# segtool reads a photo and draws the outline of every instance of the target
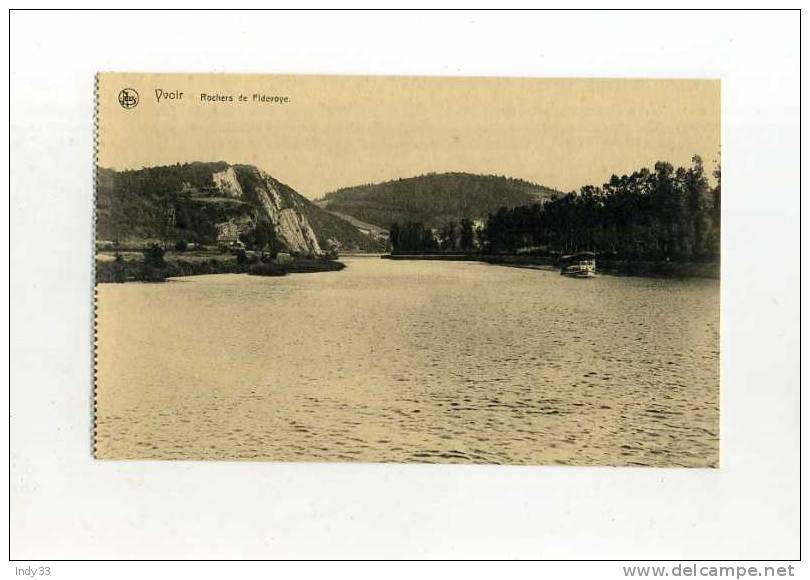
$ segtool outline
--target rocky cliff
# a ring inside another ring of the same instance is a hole
[[[156,241],[169,244],[181,241],[212,245],[222,245],[237,239],[260,246],[271,236],[278,247],[301,254],[321,254],[327,249],[377,250],[379,242],[364,234],[347,222],[319,208],[290,188],[256,167],[218,162],[155,167],[125,171],[116,171],[99,168],[97,183],[97,240],[133,243]]]
[[[302,206],[311,203],[290,189],[284,187],[268,174],[252,166],[232,166],[212,176],[215,185],[222,192],[247,201],[258,210],[258,219],[266,219],[274,225],[276,237],[292,252],[320,254],[324,252]]]

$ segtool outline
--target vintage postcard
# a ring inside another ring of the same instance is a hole
[[[574,79],[147,74],[100,73],[97,80],[96,287],[95,457],[103,459],[137,459],[394,462],[682,467],[719,466],[720,81],[712,80]]]

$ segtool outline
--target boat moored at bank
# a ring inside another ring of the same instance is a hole
[[[580,252],[579,253],[562,256],[560,258],[561,275],[578,278],[590,278],[595,276],[596,272],[596,257],[594,252]]]

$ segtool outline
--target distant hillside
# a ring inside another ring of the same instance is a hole
[[[374,236],[381,236],[386,237],[389,233],[387,229],[358,219],[353,216],[336,211],[326,210],[330,213],[350,223],[359,230]],[[314,203],[320,207],[324,205],[324,201],[317,201]]]
[[[97,240],[132,242],[158,241],[169,244],[180,240],[205,244],[217,244],[224,232],[247,240],[258,231],[271,227],[282,246],[292,251],[307,253],[320,253],[336,243],[344,249],[378,251],[382,245],[349,223],[318,207],[286,185],[253,166],[245,165],[230,165],[224,162],[202,163],[196,162],[181,165],[154,167],[138,170],[116,171],[99,167],[97,175]]]
[[[392,222],[420,221],[431,227],[439,227],[451,219],[457,221],[463,218],[482,219],[502,206],[510,208],[539,202],[561,193],[556,190],[519,179],[490,175],[480,175],[465,173],[433,173],[415,177],[344,188],[326,194],[316,203],[327,210],[344,214],[383,228],[388,228]]]

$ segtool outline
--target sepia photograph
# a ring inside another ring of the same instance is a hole
[[[719,465],[720,255],[721,204],[720,81],[685,79],[587,79],[138,74],[99,73],[96,88],[95,325],[94,454],[98,459],[306,461],[626,466],[714,468]]]
[[[8,530],[9,574],[21,578],[193,577],[323,575],[339,578],[406,577],[414,560],[422,577],[446,576],[449,564],[471,580],[509,569],[509,577],[801,577],[801,10],[511,9],[222,9],[191,10],[9,10],[9,249]]]

